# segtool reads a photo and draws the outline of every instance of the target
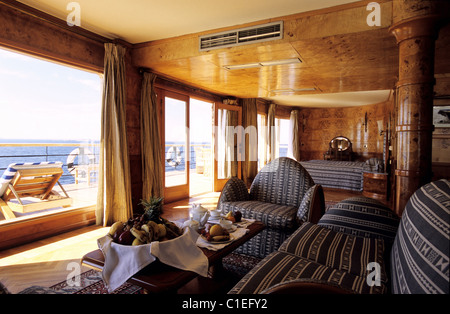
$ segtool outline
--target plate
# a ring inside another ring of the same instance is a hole
[[[230,233],[231,233],[237,230],[237,226],[236,225],[233,225],[229,226],[230,227],[225,229]]]
[[[214,244],[224,244],[229,243],[235,240],[234,236],[231,233],[230,235],[230,239],[225,241],[208,241],[205,236],[201,235],[201,238],[207,242],[207,243]]]

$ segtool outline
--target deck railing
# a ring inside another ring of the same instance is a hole
[[[12,163],[39,162],[59,161],[63,163],[63,173],[61,180],[61,184],[71,184],[75,183],[74,171],[69,162],[73,161],[75,166],[82,164],[98,164],[100,144],[96,143],[0,143],[0,177],[11,162]],[[177,147],[180,151],[180,163],[175,167],[166,161],[165,166],[166,172],[177,170],[184,170],[186,163],[186,157],[184,145],[180,144],[165,144],[165,157],[171,147]],[[210,144],[190,144],[190,168],[195,170],[197,163],[201,163],[200,155],[203,151],[211,148]],[[97,178],[97,174],[94,170],[94,174],[90,174],[91,180]],[[79,172],[79,176],[85,176],[85,174]],[[83,160],[79,160],[81,155]],[[83,153],[79,154],[82,149]]]
[[[59,161],[63,163],[63,174],[61,180],[61,184],[70,184],[75,183],[74,171],[68,165],[72,159],[75,166],[81,164],[98,164],[100,143],[0,143],[0,176],[10,163]],[[186,163],[185,144],[171,143],[165,145],[165,169],[166,173],[176,170],[185,170]],[[201,155],[211,149],[211,145],[207,143],[205,144],[190,144],[190,169],[194,169],[203,162]],[[175,166],[174,163],[170,164],[167,161],[167,153],[172,147],[177,148],[180,153],[179,163]],[[287,145],[280,145],[280,156],[285,156],[287,151]],[[91,174],[90,177],[96,180],[98,173]],[[82,154],[78,154],[80,150],[84,150]],[[86,175],[81,172],[79,176]],[[83,155],[82,160],[79,157]]]
[[[76,166],[82,164],[98,164],[99,148],[100,144],[96,143],[0,143],[0,176],[10,163],[54,162],[58,161],[63,163],[63,174],[60,180],[61,184],[71,184],[75,182],[74,171],[72,167],[68,168],[68,164],[72,162]],[[85,175],[80,173],[80,177]]]

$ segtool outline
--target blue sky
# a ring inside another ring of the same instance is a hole
[[[97,74],[84,71],[1,49],[0,50],[0,139],[34,139],[75,140],[98,140],[100,136],[100,128],[102,88],[101,77]]]
[[[101,118],[102,80],[99,74],[85,71],[2,49],[0,49],[0,141],[5,139],[62,140],[98,140],[100,136]],[[190,125],[192,142],[210,142],[212,129],[211,104],[191,99]],[[168,127],[166,131],[166,141],[179,141],[183,136],[184,128]],[[169,109],[165,119],[174,120],[173,126],[178,126],[183,119],[184,111]],[[287,132],[287,125],[283,123],[281,133]],[[283,135],[280,142],[287,142]]]

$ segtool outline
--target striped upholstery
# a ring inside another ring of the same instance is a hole
[[[0,197],[3,196],[3,195],[9,184],[14,177],[17,171],[21,169],[38,168],[53,167],[57,166],[58,167],[62,167],[62,162],[37,162],[35,163],[14,163],[9,165],[0,178]]]
[[[305,222],[311,222],[312,218],[314,220],[312,211],[314,210],[313,205],[313,196],[316,195],[316,197],[321,197],[324,203],[324,197],[323,192],[320,185],[316,184],[307,190],[302,200],[297,212],[296,217],[298,224]],[[321,212],[317,214],[321,216],[324,214],[325,208],[324,204],[322,209],[321,207]],[[321,193],[321,196],[316,194]]]
[[[218,204],[229,202],[240,201],[245,201],[249,199],[249,195],[248,190],[243,180],[242,180],[237,177],[231,177],[227,182],[224,187],[221,194],[219,199]]]
[[[281,244],[297,227],[296,219],[297,207],[278,205],[256,201],[242,201],[240,202],[223,202],[221,208],[223,212],[240,210],[244,218],[254,219],[263,222],[266,226],[270,226],[237,249],[238,253],[251,255],[262,258],[271,252],[275,251]]]
[[[359,191],[363,191],[363,172],[368,165],[364,162],[354,161],[345,161],[323,160],[311,160],[309,161],[302,161],[301,163],[310,174],[316,184],[319,184],[324,187],[336,188],[350,190]]]
[[[403,213],[398,232],[391,251],[392,293],[416,294],[433,293],[449,293],[449,256],[450,230],[449,226],[450,202],[450,182],[446,180],[440,180],[424,186],[414,193],[409,200]]]
[[[381,281],[386,282],[387,278],[384,269],[383,257],[385,248],[382,240],[351,236],[341,233],[313,224],[307,222],[303,224],[280,246],[279,251],[290,253],[303,258],[343,271],[351,273],[357,276],[366,277],[367,273],[366,268],[369,263],[376,262],[381,266]]]
[[[262,258],[277,249],[282,242],[299,226],[296,217],[298,209],[306,193],[314,184],[313,180],[305,169],[295,160],[285,157],[281,157],[265,165],[253,180],[249,194],[243,181],[235,177],[231,178],[224,187],[219,199],[218,208],[223,213],[240,210],[244,218],[260,220],[266,225],[266,229],[251,240],[238,249],[239,252]]]
[[[342,270],[332,268],[298,256],[285,252],[276,251],[272,253],[260,262],[235,285],[229,292],[231,294],[251,294],[260,293],[269,288],[279,283],[303,278],[308,279],[325,281],[331,284],[337,284],[344,289],[350,290],[356,293],[366,294],[371,293],[385,293],[386,287],[383,283],[379,286],[375,285],[371,286],[367,285],[365,277],[358,276]]]
[[[250,188],[250,199],[258,201],[281,205],[294,206],[298,208],[307,190],[315,184],[310,175],[300,163],[287,157],[281,157],[265,165],[256,176]]]
[[[238,202],[224,202],[221,208],[224,212],[240,210],[243,216],[243,217],[256,220],[261,221],[267,226],[269,226],[273,229],[287,229],[292,230],[297,227],[296,218],[297,208],[292,206],[278,205],[257,201],[242,201]]]
[[[273,252],[277,250],[284,241],[290,236],[293,231],[288,232],[269,228],[265,228],[262,232],[255,236],[234,251],[239,254],[243,254],[253,256],[259,258],[263,258]]]
[[[383,239],[391,244],[395,237],[399,223],[399,219],[394,212],[380,202],[370,198],[358,196],[346,199],[331,207],[322,217],[319,221],[318,225],[340,232],[357,236],[372,238]]]

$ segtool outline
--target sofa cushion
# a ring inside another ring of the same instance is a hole
[[[359,196],[346,199],[333,206],[322,217],[319,221],[318,225],[331,229],[338,232],[341,232],[356,236],[382,239],[388,242],[392,243],[395,237],[399,223],[399,219],[394,212],[380,202],[370,198]]]
[[[391,267],[392,293],[411,293],[415,294],[434,293],[449,293],[449,258],[450,228],[449,224],[450,216],[450,182],[445,179],[425,185],[414,193],[410,198],[403,213],[398,231],[391,252]]]
[[[280,247],[278,251],[290,253],[295,255],[327,266],[354,274],[365,278],[370,273],[367,270],[369,263],[375,262],[379,264],[381,273],[380,278],[381,282],[386,283],[387,279],[383,259],[385,246],[383,240],[358,237],[352,236],[334,231],[311,223],[306,222],[299,227]]]
[[[298,208],[307,190],[314,185],[314,181],[307,171],[299,162],[287,157],[280,157],[270,162],[261,169],[256,176],[250,188],[250,199],[263,202],[281,205],[293,206]]]
[[[269,255],[259,263],[236,284],[229,292],[231,294],[253,294],[262,292],[268,288],[281,282],[289,281],[304,278],[324,281],[333,284],[337,284],[344,289],[351,290],[356,293],[383,293],[387,290],[384,284],[378,286],[374,285],[370,286],[366,283],[366,278],[354,275],[350,273],[329,267],[294,255],[289,253],[276,251]]]
[[[223,202],[220,208],[224,214],[229,211],[241,210],[242,217],[262,221],[268,228],[290,230],[297,228],[296,219],[297,208],[292,206],[280,205],[257,201],[239,201],[235,202]]]

